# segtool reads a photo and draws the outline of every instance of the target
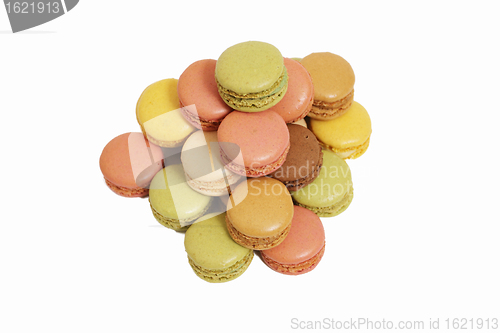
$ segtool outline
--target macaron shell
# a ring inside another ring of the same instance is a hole
[[[183,146],[181,154],[181,158],[184,169],[187,174],[201,181],[210,182],[219,181],[224,179],[223,168],[226,177],[231,178],[235,177],[240,178],[239,176],[234,174],[225,168],[221,160],[217,132],[208,132],[199,130],[195,132],[188,138]]]
[[[235,264],[249,254],[252,251],[236,243],[230,236],[227,230],[224,213],[213,216],[200,222],[196,222],[190,227],[186,233],[184,241],[185,248],[188,255],[195,263],[206,269],[215,269],[219,270],[227,268]]]
[[[232,194],[228,203],[227,212],[228,218],[235,229],[248,236],[262,238],[275,236],[290,226],[293,215],[293,204],[289,192],[282,183],[274,179],[266,177],[250,179],[238,185]]]
[[[313,257],[305,261],[298,264],[282,264],[270,258],[263,253],[261,253],[261,257],[265,264],[273,270],[280,273],[288,275],[299,275],[304,274],[311,271],[318,265],[322,258],[324,254],[325,250],[325,245],[314,257]]]
[[[149,140],[163,147],[173,147],[182,145],[183,141],[196,129],[181,115],[180,104],[177,92],[178,79],[165,79],[152,84],[145,89],[138,100],[136,108],[136,115],[142,131],[146,134]]]
[[[283,182],[288,182],[308,177],[310,175],[314,174],[321,165],[322,158],[321,148],[315,136],[310,130],[299,125],[289,124],[287,125],[290,135],[290,149],[283,165],[277,170],[270,175],[270,176]]]
[[[283,58],[279,50],[274,46],[264,42],[252,41],[237,44],[230,47],[221,54],[217,62],[216,69],[216,78],[220,85],[239,94],[257,93],[266,90],[273,86],[283,73],[284,69],[284,65]]]
[[[142,125],[146,122],[167,112],[180,108],[177,90],[178,79],[165,79],[156,82],[148,86],[142,93],[138,100],[136,107],[136,114],[138,122]]]
[[[146,188],[154,176],[162,167],[163,154],[160,147],[149,143],[144,137],[142,133],[124,133],[114,138],[106,145],[101,154],[99,164],[104,177],[115,186],[133,189],[140,187]]]
[[[212,131],[208,132],[199,130],[195,132],[187,139],[182,148],[181,157],[183,167],[185,172],[188,185],[196,191],[202,194],[212,196],[229,196],[229,190],[241,177],[227,169],[221,161],[220,150],[219,144],[217,140],[217,133]]]
[[[201,266],[196,264],[190,257],[188,257],[189,263],[197,276],[206,281],[212,283],[221,283],[231,281],[242,275],[247,269],[252,261],[254,254],[252,250],[242,259],[238,262],[231,266],[225,269],[218,270],[214,269],[206,269]]]
[[[288,75],[288,86],[287,91],[283,98],[274,106],[268,109],[276,112],[283,118],[286,123],[294,122],[304,118],[311,109],[314,97],[314,89],[311,77],[308,71],[298,62],[288,58],[284,58],[284,63],[286,67]]]
[[[330,103],[340,100],[352,91],[355,81],[354,71],[348,62],[340,56],[329,52],[322,52],[318,53],[313,53],[305,57],[301,60],[301,64],[310,72],[314,86],[314,99]]]
[[[279,245],[271,249],[263,250],[266,256],[282,264],[298,264],[314,257],[323,247],[325,243],[325,234],[322,222],[318,216],[308,209],[294,205],[294,213],[291,228],[285,240]]]
[[[218,92],[217,83],[215,79],[215,69],[217,61],[213,59],[205,59],[197,61],[192,64],[183,72],[179,78],[177,89],[180,103],[184,106],[195,105],[198,117],[205,120],[222,120],[232,109],[223,101]]]
[[[349,109],[342,115],[332,120],[322,120],[310,119],[310,128],[320,141],[325,144],[337,148],[344,149],[362,145],[370,138],[372,131],[370,116],[364,107],[356,101],[354,101]]]
[[[285,122],[276,112],[270,111],[266,111],[255,113],[251,113],[232,111],[222,122],[218,131],[218,140],[229,158],[233,160],[236,159],[235,152],[230,152],[225,149],[225,142],[236,144],[240,149],[244,165],[248,167],[261,167],[275,162],[289,146],[289,133]]]
[[[152,208],[164,217],[176,219],[183,221],[189,221],[200,217],[207,209],[211,202],[211,197],[206,196],[199,193],[190,188],[186,182],[183,169],[180,164],[168,166],[159,171],[152,180],[150,185],[149,198]]]
[[[296,191],[290,192],[294,200],[303,205],[311,207],[329,207],[345,200],[352,194],[352,178],[350,168],[344,160],[331,151],[323,149],[323,165],[317,178],[310,184]]]
[[[144,137],[142,133],[130,133],[128,140],[129,155],[132,171],[137,185],[141,187],[148,187],[152,179],[162,167],[163,153],[160,147],[148,142]]]

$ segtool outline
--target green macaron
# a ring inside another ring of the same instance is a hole
[[[225,218],[226,213],[213,213],[203,217],[201,221],[197,221],[186,231],[184,243],[190,265],[197,276],[206,281],[211,282],[224,282],[233,280],[243,274],[250,264],[253,258],[253,250],[244,247],[236,243],[231,237],[227,229]]]
[[[313,182],[297,191],[292,191],[291,194],[295,204],[309,209],[321,217],[329,217],[338,215],[347,209],[353,198],[353,188],[351,172],[349,167],[345,161],[336,154],[328,150],[323,150],[323,165],[318,176]]]
[[[282,55],[278,49],[272,45],[264,42],[252,41],[248,41],[231,46],[222,53],[217,61],[215,73],[219,93],[223,100],[231,107],[239,111],[252,112],[256,112],[266,110],[278,103],[284,97],[288,84],[288,78]]]
[[[149,199],[151,208],[154,216],[159,223],[168,228],[180,231],[185,231],[196,220],[205,214],[211,205],[212,198],[199,193],[195,191],[187,184],[183,168],[180,164],[166,166],[156,174],[151,182],[149,190]]]

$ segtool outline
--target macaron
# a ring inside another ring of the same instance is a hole
[[[307,115],[311,118],[323,120],[333,119],[344,113],[349,107],[353,101],[355,77],[352,67],[345,59],[338,55],[328,52],[322,52],[318,53],[313,53],[305,57],[301,60],[301,64],[307,69],[311,76],[314,86],[314,100],[311,112]]]
[[[229,196],[231,189],[241,177],[227,169],[221,161],[220,150],[216,132],[207,132],[200,130],[193,133],[186,141],[182,148],[181,159],[188,185],[196,191],[202,194],[210,196]]]
[[[274,111],[284,118],[285,123],[292,123],[303,119],[310,111],[312,107],[314,96],[314,89],[311,77],[308,71],[297,61],[288,58],[284,58],[284,62],[288,75],[288,87],[285,95],[279,103],[269,109]]]
[[[240,276],[246,271],[252,260],[254,255],[253,251],[238,244],[232,239],[227,230],[225,219],[226,213],[213,213],[208,216],[205,216],[203,221],[194,223],[186,232],[184,240],[185,251],[187,252],[189,263],[197,276],[206,281],[215,283],[231,281]]]
[[[228,169],[237,174],[250,177],[259,177],[270,174],[279,168],[284,162],[290,146],[289,134],[287,126],[282,117],[275,112],[271,111],[267,111],[252,113],[233,111],[222,122],[218,131],[218,139],[221,149],[221,154],[222,160]]]
[[[177,89],[183,116],[195,127],[207,131],[216,131],[224,117],[232,111],[232,108],[225,103],[219,95],[215,75],[216,60],[212,59],[203,59],[195,62],[185,69],[179,78]]]
[[[195,129],[182,115],[177,90],[178,79],[165,79],[152,84],[145,89],[139,98],[136,107],[136,117],[142,131],[149,141],[162,147],[177,147],[182,145],[186,139]]]
[[[282,183],[272,178],[264,177],[249,179],[239,184],[233,192],[228,202],[226,220],[229,233],[234,240],[239,244],[247,248],[261,250],[275,247],[283,241],[289,232],[293,215],[293,203],[288,190]]]
[[[112,139],[104,148],[100,156],[99,164],[107,186],[115,193],[124,197],[142,197],[147,196],[149,192],[148,187],[153,177],[162,167],[163,154],[160,147],[149,143],[144,137],[142,133],[124,133]]]
[[[353,188],[351,172],[349,167],[345,161],[333,152],[328,150],[323,150],[323,165],[318,176],[313,182],[297,191],[290,192],[295,204],[308,209],[312,211],[321,217],[328,217],[335,216],[346,210],[352,201],[353,197]]]
[[[282,54],[275,46],[264,42],[254,41],[249,41],[234,45],[225,50],[219,57],[216,65],[215,74],[219,93],[223,100],[232,108],[240,111],[255,112],[266,110],[278,103],[284,97],[288,84],[288,77]]]
[[[305,119],[301,119],[295,122],[292,123],[298,125],[305,127],[306,128],[308,128],[308,127],[307,123]]]
[[[280,273],[290,275],[300,275],[311,271],[318,265],[322,258],[325,250],[325,233],[322,222],[318,216],[308,209],[298,206],[294,206],[294,212],[290,232],[282,243],[275,247],[260,252],[262,260],[273,270]]]
[[[150,206],[154,216],[159,223],[168,228],[178,231],[184,231],[196,220],[202,217],[209,209],[212,201],[211,197],[200,194],[187,185],[181,164],[167,166],[158,172],[151,181],[149,195]]]
[[[295,191],[311,183],[319,174],[322,164],[322,151],[321,147],[313,133],[303,126],[292,124],[287,125],[290,136],[290,149],[283,165],[279,169],[268,175],[280,181],[291,191]]]
[[[365,153],[368,148],[372,131],[370,116],[364,107],[354,100],[349,109],[342,115],[332,120],[322,121],[323,120],[310,119],[310,127],[312,131],[316,136],[323,147],[334,152],[343,159],[356,159]]]

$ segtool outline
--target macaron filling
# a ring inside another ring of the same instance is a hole
[[[172,229],[178,231],[183,231],[187,230],[188,227],[182,227],[178,219],[167,218],[159,213],[152,205],[150,205],[151,209],[156,220],[162,225],[170,229]]]
[[[285,274],[292,275],[296,275],[306,273],[310,271],[319,263],[323,256],[325,251],[325,246],[324,244],[318,253],[309,259],[299,263],[295,264],[284,264],[272,259],[266,255],[264,251],[261,252],[261,256],[264,262],[272,269],[278,272]]]
[[[267,175],[275,171],[281,167],[285,161],[288,152],[290,148],[290,144],[289,143],[285,150],[276,161],[267,165],[262,166],[258,167],[251,167],[239,165],[229,158],[221,147],[221,157],[222,161],[229,170],[235,173],[243,176],[252,177],[259,177]]]
[[[346,148],[336,148],[328,145],[322,142],[318,139],[318,140],[323,148],[328,149],[332,151],[338,155],[340,157],[344,159],[355,159],[364,154],[368,148],[370,140],[370,138],[369,138],[362,144],[357,146]]]
[[[189,108],[184,107],[184,106],[181,102],[180,104],[181,108],[181,112],[184,117],[189,122],[195,127],[198,129],[201,129],[207,131],[216,131],[218,128],[223,118],[217,120],[213,120],[203,119],[189,111]]]
[[[196,275],[205,280],[211,282],[224,282],[232,280],[238,277],[244,273],[250,264],[252,260],[254,255],[253,251],[249,251],[249,253],[243,258],[225,269],[207,269],[195,263],[192,258],[188,256],[189,263]]]
[[[351,90],[351,92],[343,98],[337,101],[330,103],[318,100],[314,100],[311,111],[309,115],[314,118],[323,119],[332,119],[337,117],[343,114],[348,110],[351,105],[353,101],[354,90]]]
[[[170,148],[178,147],[182,145],[182,144],[187,138],[187,137],[183,139],[174,141],[166,141],[158,139],[155,138],[148,133],[147,134],[143,126],[141,126],[141,130],[148,140],[150,142],[161,147]]]
[[[195,216],[190,218],[182,219],[169,218],[164,216],[160,213],[150,204],[150,206],[154,216],[159,223],[168,228],[178,231],[182,230],[186,230],[189,226],[191,222],[193,222],[203,216],[209,209],[210,205],[208,205],[204,208],[202,212]]]
[[[107,186],[115,193],[122,196],[127,197],[143,197],[148,195],[149,191],[149,189],[145,188],[137,187],[139,188],[129,188],[121,186],[116,185],[110,182],[108,179],[104,178]]]
[[[323,207],[319,207],[309,206],[298,202],[292,197],[294,204],[308,209],[312,211],[316,214],[321,217],[331,217],[336,216],[345,211],[348,207],[352,201],[353,197],[353,188],[349,187],[348,191],[344,195],[340,201],[330,206]]]
[[[274,236],[266,237],[254,237],[246,235],[237,230],[232,224],[227,215],[226,216],[226,222],[228,231],[233,239],[238,243],[243,246],[249,248],[257,250],[261,250],[268,249],[274,247],[278,245],[283,241],[290,230],[292,224],[288,224],[283,231],[278,234]]]
[[[218,90],[221,97],[228,105],[235,109],[245,111],[249,109],[260,109],[268,106],[269,108],[279,102],[286,92],[288,84],[288,77],[286,67],[283,65],[283,72],[276,82],[269,88],[263,91],[255,93],[247,93],[241,94],[225,88],[217,81]]]
[[[186,172],[185,177],[186,175],[187,184],[194,190],[202,194],[215,196],[226,195],[231,193],[230,187],[236,183],[240,178],[240,177],[233,174],[226,173],[226,178],[221,179],[216,181],[209,182],[198,179],[192,179]]]

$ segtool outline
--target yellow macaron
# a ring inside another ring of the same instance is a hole
[[[331,120],[326,120],[309,119],[309,128],[316,136],[323,147],[332,151],[344,159],[355,159],[362,155],[368,148],[372,131],[370,116],[364,107],[354,100],[352,104],[349,108],[343,115]]]
[[[195,129],[182,115],[177,90],[178,79],[164,79],[148,86],[140,96],[136,106],[136,112],[137,120],[143,133],[150,142],[162,147],[177,147],[182,145],[187,138]]]

